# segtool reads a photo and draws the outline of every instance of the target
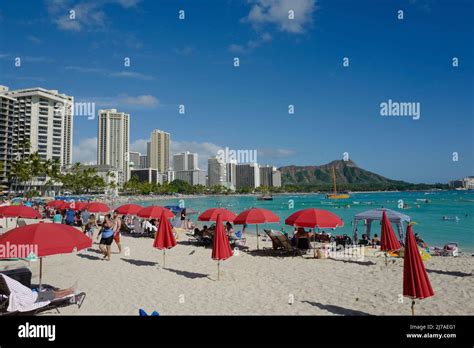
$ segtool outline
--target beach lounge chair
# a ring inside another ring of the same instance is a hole
[[[315,240],[316,242],[327,243],[331,242],[331,238],[329,234],[323,233],[316,233],[315,236]]]
[[[198,245],[208,246],[212,245],[212,238],[209,234],[209,233],[204,234],[204,231],[199,229],[200,228],[195,228],[193,236]]]
[[[18,219],[17,222],[17,227],[22,227],[27,225],[26,221],[23,219]]]
[[[232,237],[231,235],[230,241],[232,246],[235,247],[244,247],[246,243],[246,238],[243,238],[242,231],[236,231]]]
[[[279,231],[273,230],[264,230],[268,237],[271,239],[273,246],[272,248],[263,248],[264,252],[272,251],[277,253],[281,255],[302,256],[303,252],[299,249],[291,245],[291,242],[288,237]]]
[[[33,315],[50,310],[55,310],[60,313],[59,308],[65,307],[70,305],[75,304],[80,308],[85,298],[86,294],[82,292],[76,295],[72,294],[67,296],[49,301],[34,303],[27,303],[29,301],[21,300],[25,294],[31,293],[34,291],[19,282],[0,273],[0,315]],[[10,301],[15,297],[15,305],[10,306]],[[16,295],[22,295],[20,296],[14,296]],[[17,300],[18,297],[20,301]]]

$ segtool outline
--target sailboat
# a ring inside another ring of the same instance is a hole
[[[332,194],[328,194],[327,193],[326,198],[333,199],[347,199],[351,196],[348,195],[350,194],[344,193],[337,194],[336,181],[335,169],[333,166],[332,168],[333,179],[334,193]]]

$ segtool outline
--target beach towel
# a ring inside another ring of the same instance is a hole
[[[38,296],[37,292],[33,291],[19,282],[5,275],[1,274],[0,275],[3,278],[10,292],[9,297],[9,304],[7,310],[9,312],[26,312],[34,310],[48,305],[50,301],[39,302],[35,302]]]

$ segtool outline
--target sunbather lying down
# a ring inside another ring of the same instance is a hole
[[[8,305],[7,312],[25,312],[34,310],[45,306],[56,300],[72,297],[75,293],[75,289],[71,287],[72,288],[57,290],[49,289],[38,292],[34,291],[15,280],[5,275],[0,273],[0,295],[8,299]]]

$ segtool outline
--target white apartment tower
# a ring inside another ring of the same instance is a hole
[[[12,141],[14,146],[22,143],[26,141],[30,142],[30,149],[26,149],[25,153],[38,152],[42,159],[55,160],[59,161],[62,167],[72,163],[73,120],[74,101],[73,97],[61,94],[56,90],[48,90],[41,88],[31,88],[16,90],[10,90],[6,87],[0,85],[0,92],[3,96],[3,100],[12,99],[16,100],[13,113],[9,113],[14,121],[12,128]]]
[[[166,173],[169,169],[169,162],[170,140],[170,134],[160,130],[156,129],[152,131],[147,153],[149,165],[151,169],[157,169],[159,173]]]
[[[173,169],[174,171],[197,170],[198,168],[198,154],[196,153],[191,153],[188,151],[177,154],[176,153],[173,157]]]
[[[212,157],[208,159],[208,187],[212,187],[216,185],[220,185],[225,186],[226,184],[226,164],[218,157]]]
[[[129,164],[130,160],[129,155],[129,150],[130,142],[129,137],[130,127],[129,114],[119,112],[115,109],[98,110],[98,132],[97,161],[98,165],[108,165],[117,169],[119,177],[117,181],[118,185],[122,185],[129,180],[130,174]]]
[[[236,189],[249,188],[254,189],[260,186],[260,169],[258,163],[251,163],[247,164],[236,164]]]
[[[14,140],[13,133],[17,118],[17,114],[15,110],[15,106],[17,102],[16,99],[0,94],[0,161],[3,165],[3,169],[0,173],[0,183],[4,185],[8,183],[7,177],[11,167],[11,162],[14,158]]]

